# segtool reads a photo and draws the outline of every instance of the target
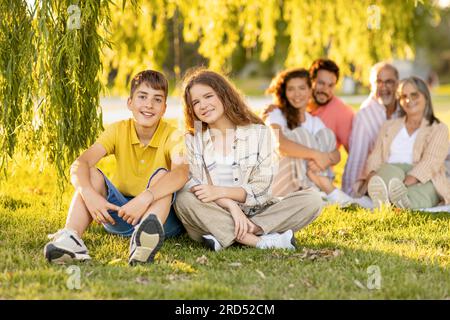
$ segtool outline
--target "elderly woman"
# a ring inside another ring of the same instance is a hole
[[[398,98],[402,109],[400,118],[387,121],[380,130],[374,149],[367,160],[365,169],[360,179],[355,185],[360,195],[368,193],[374,204],[378,206],[382,203],[390,203],[397,207],[414,209],[434,207],[443,201],[446,205],[450,203],[450,182],[446,176],[445,161],[448,151],[449,131],[447,126],[436,118],[434,114],[430,93],[425,82],[418,77],[411,77],[401,81],[397,91]]]

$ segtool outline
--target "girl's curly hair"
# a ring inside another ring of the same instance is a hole
[[[266,91],[266,93],[271,94],[275,97],[275,102],[278,106],[287,120],[288,128],[293,129],[300,125],[299,120],[299,110],[291,105],[288,100],[286,96],[286,85],[288,81],[294,78],[301,78],[306,80],[308,86],[311,88],[311,81],[310,76],[308,70],[301,68],[295,68],[291,69],[285,70],[278,74],[272,81],[269,87]]]
[[[241,94],[231,82],[227,78],[227,77],[213,71],[202,68],[196,68],[187,72],[183,84],[183,102],[186,128],[189,133],[194,134],[195,121],[200,121],[195,114],[191,99],[190,90],[195,84],[201,84],[211,87],[220,99],[224,107],[224,113],[234,124],[240,126],[252,124],[264,124],[264,122],[249,108]],[[207,126],[206,123],[202,123],[202,129],[205,130]]]

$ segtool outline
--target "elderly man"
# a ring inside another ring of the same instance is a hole
[[[362,104],[359,111],[354,118],[352,130],[349,141],[349,154],[345,168],[342,183],[342,190],[348,194],[354,196],[353,185],[360,175],[370,152],[372,151],[380,129],[383,123],[389,119],[398,117],[399,107],[396,98],[396,90],[398,85],[399,77],[398,70],[391,64],[385,62],[381,62],[376,64],[372,67],[370,75],[371,89],[371,94]]]

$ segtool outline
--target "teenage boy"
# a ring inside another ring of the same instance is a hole
[[[162,119],[166,109],[166,100],[168,92],[168,83],[163,74],[152,70],[139,72],[131,81],[131,91],[127,103],[128,109],[133,113],[133,118],[117,122],[109,126],[91,147],[82,153],[71,166],[71,179],[75,192],[69,210],[65,227],[49,237],[53,240],[45,246],[44,252],[47,260],[56,263],[63,263],[75,260],[90,260],[88,250],[81,238],[84,232],[93,221],[102,224],[107,232],[131,238],[129,260],[130,265],[152,262],[156,253],[161,247],[165,237],[173,237],[184,231],[172,208],[175,192],[183,187],[188,179],[189,168],[183,157],[184,140],[182,135],[172,126]],[[113,154],[118,162],[112,182],[95,166],[102,158]]]

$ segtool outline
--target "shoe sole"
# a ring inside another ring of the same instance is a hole
[[[91,260],[90,256],[86,254],[79,254],[57,247],[52,244],[47,244],[44,249],[45,258],[46,258],[48,262],[56,264],[64,264],[69,263],[75,261],[84,261]]]
[[[139,263],[148,263],[153,262],[154,258],[156,254],[161,248],[164,241],[164,232],[162,227],[160,223],[155,215],[151,215],[144,220],[136,231],[135,239],[136,243],[136,247],[133,253],[131,253],[129,260],[129,265],[135,265]]]
[[[389,202],[388,194],[388,190],[386,185],[382,178],[378,176],[373,176],[370,180],[368,184],[368,193],[370,198],[372,199],[374,206],[379,207],[383,204],[388,204]]]
[[[396,206],[402,208],[410,208],[410,201],[408,197],[407,196],[408,191],[406,187],[403,183],[403,182],[398,179],[392,179],[389,183],[389,197],[391,202]]]

